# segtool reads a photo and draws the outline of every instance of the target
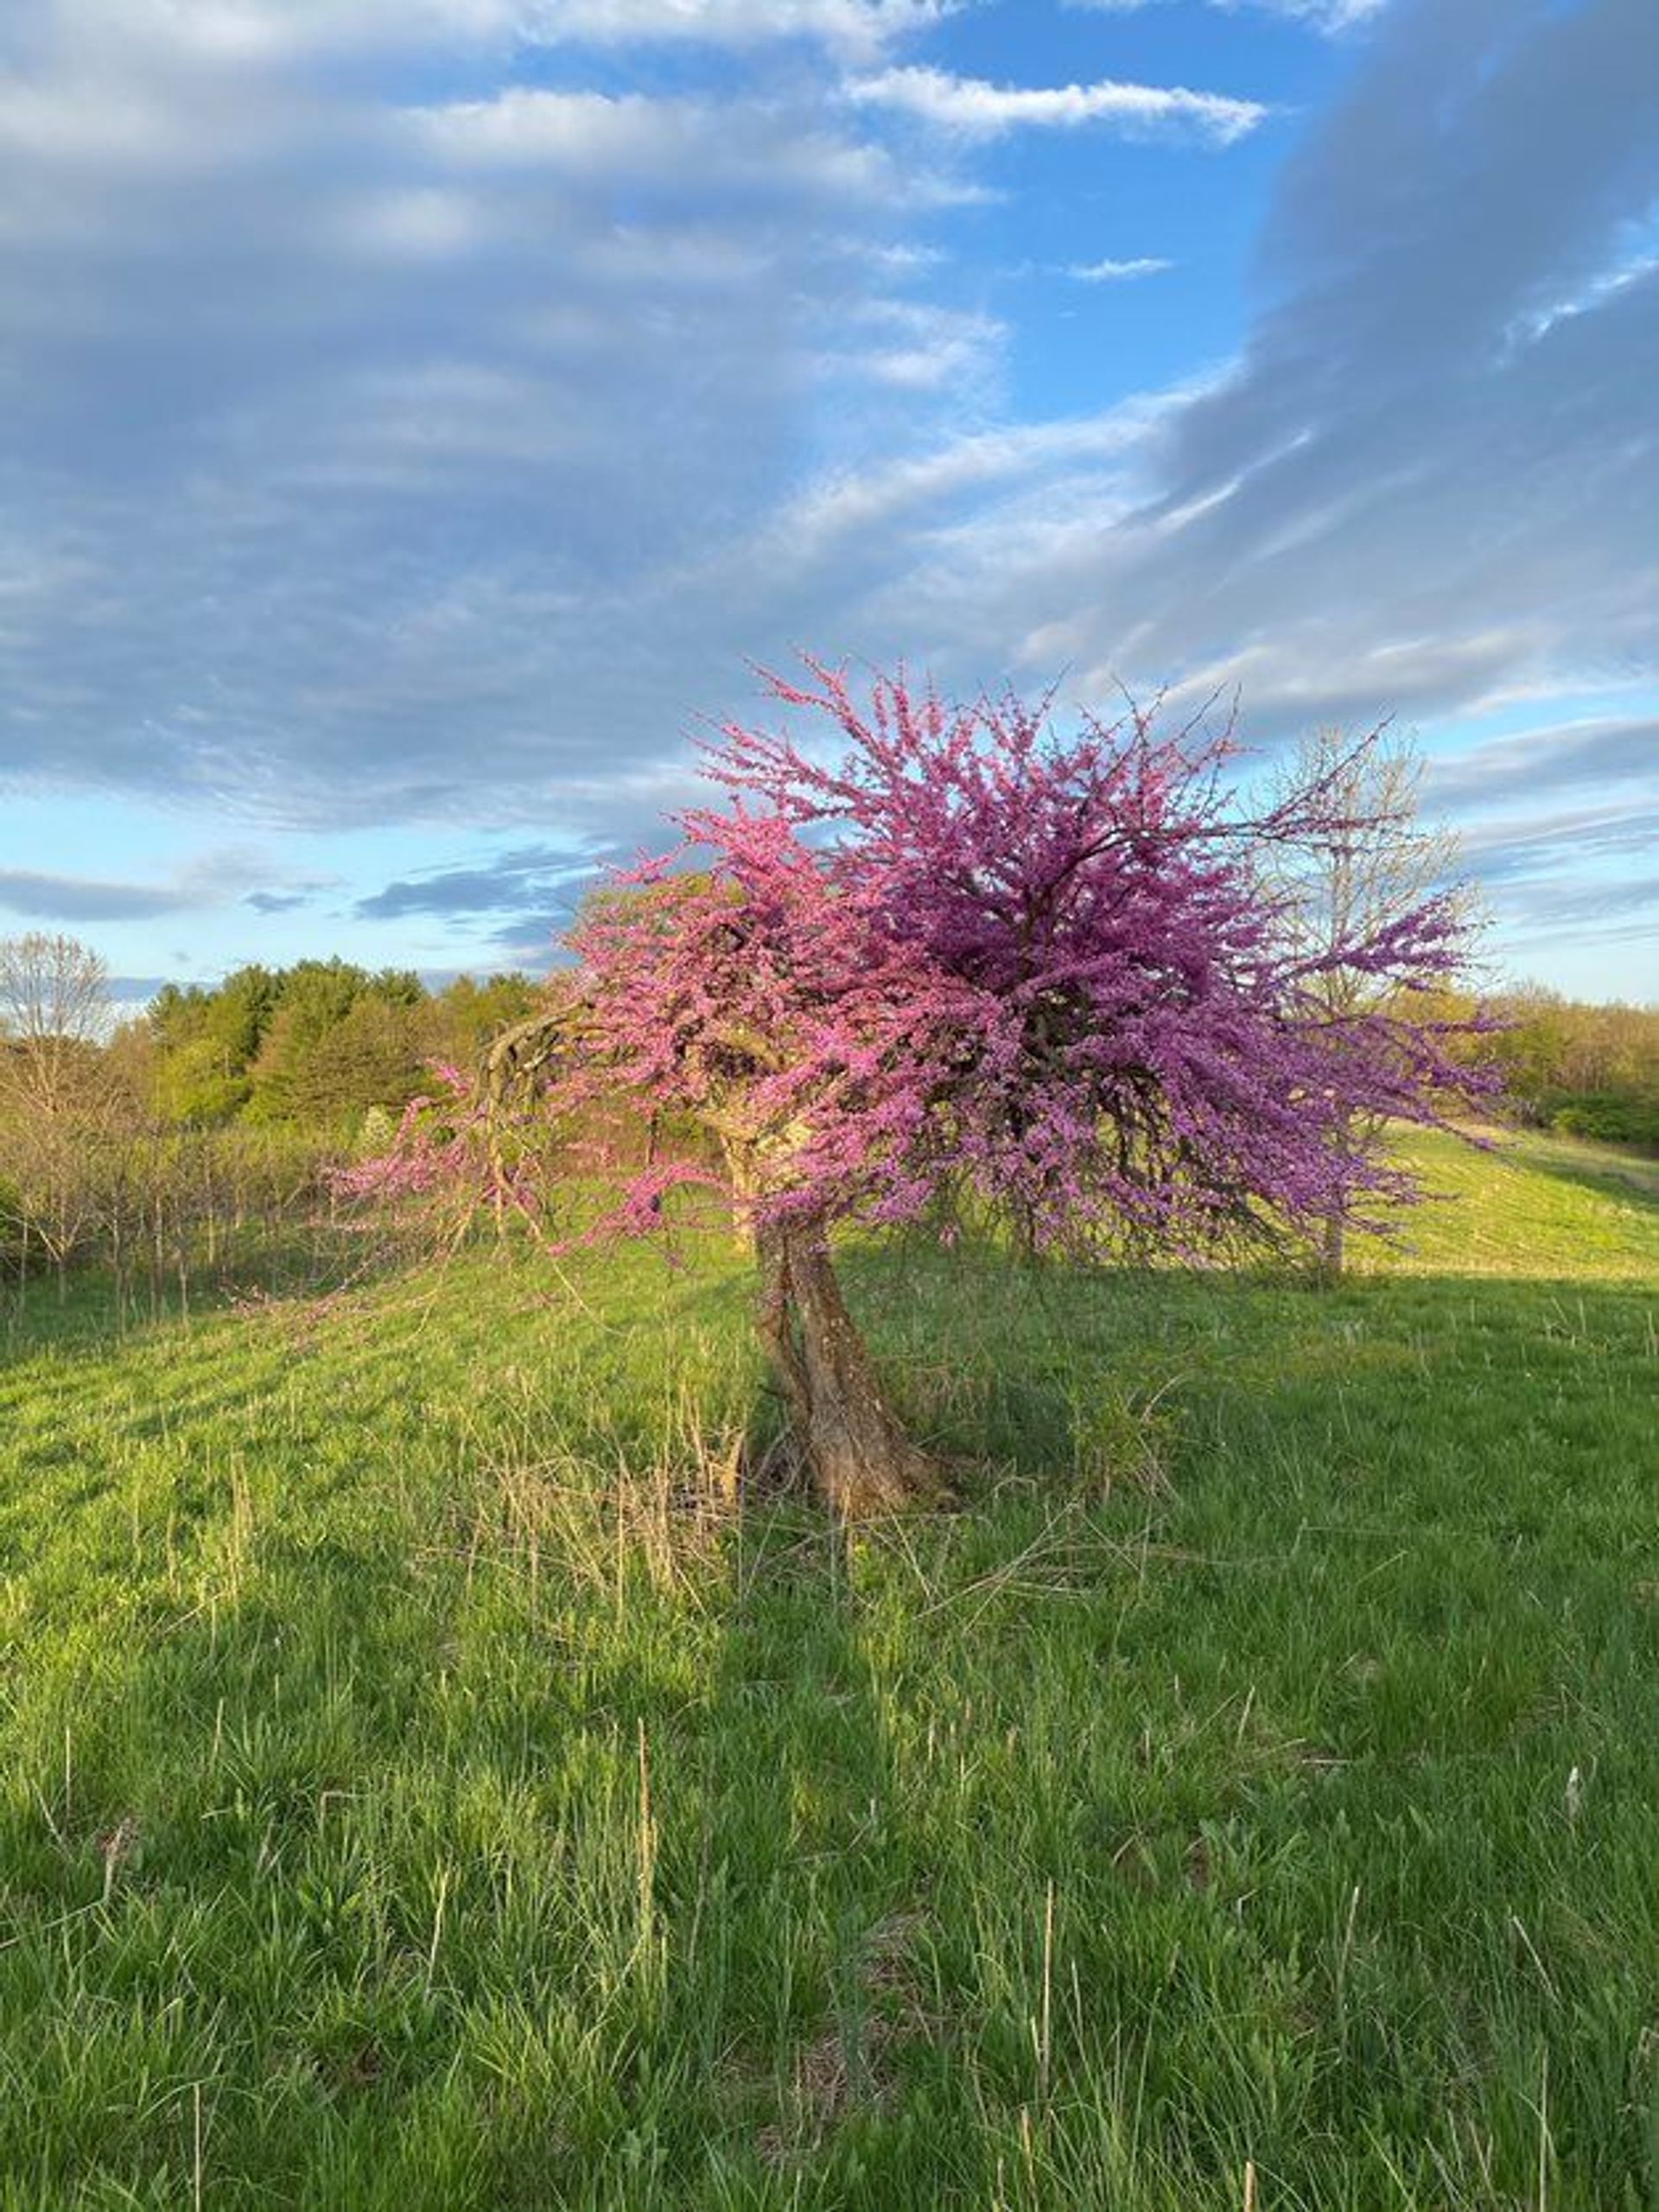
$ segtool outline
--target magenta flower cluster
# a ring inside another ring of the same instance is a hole
[[[855,690],[842,671],[810,661],[804,682],[770,681],[791,717],[816,718],[825,742],[730,726],[706,759],[716,799],[682,817],[680,850],[632,870],[593,906],[571,941],[581,968],[565,988],[569,1041],[544,1092],[544,1112],[574,1128],[622,1091],[703,1140],[626,1178],[607,1230],[651,1229],[677,1183],[729,1183],[756,1218],[908,1223],[969,1196],[1011,1211],[1039,1244],[1097,1247],[1141,1239],[1193,1256],[1234,1232],[1363,1213],[1366,1201],[1410,1197],[1410,1182],[1355,1132],[1387,1118],[1440,1124],[1478,1077],[1453,1062],[1447,1026],[1413,1017],[1414,995],[1446,984],[1466,951],[1457,903],[1434,896],[1370,937],[1311,952],[1290,924],[1281,855],[1319,850],[1351,832],[1332,783],[1315,782],[1255,811],[1240,796],[1233,741],[1195,725],[1166,736],[1146,713],[1062,734],[1046,702],[952,701],[896,677]],[[391,1156],[358,1173],[358,1188],[422,1189],[476,1169],[482,1103],[467,1078],[449,1071],[442,1109],[415,1109]],[[1376,980],[1363,1012],[1333,1016],[1321,978],[1338,966]]]

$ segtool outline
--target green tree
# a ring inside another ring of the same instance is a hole
[[[289,1096],[295,1118],[340,1128],[360,1118],[368,1109],[400,1109],[421,1086],[422,1058],[417,1041],[415,1008],[373,993],[359,998],[342,1018],[317,1039],[293,1071]]]
[[[493,1038],[529,1014],[539,1002],[544,989],[520,973],[494,974],[481,982],[469,976],[460,976],[429,1001],[423,1033],[424,1057],[469,1065],[476,1060]]]
[[[374,974],[338,958],[302,962],[279,977],[280,993],[251,1067],[248,1112],[257,1120],[339,1123],[371,1105],[397,1106],[417,1087],[421,1056],[420,1020],[428,1001],[424,987],[411,971],[388,969]]]

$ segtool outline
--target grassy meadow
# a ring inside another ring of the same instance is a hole
[[[1277,1275],[1076,1274],[913,1249],[850,1255],[849,1285],[917,1427],[976,1470],[962,1510],[842,1540],[804,1503],[733,1497],[734,1440],[764,1400],[736,1258],[713,1248],[672,1268],[644,1250],[564,1264],[476,1249],[447,1265],[122,1307],[94,1281],[0,1298],[0,2212],[303,2207],[334,2212],[1099,2207],[1153,2212],[1384,2212],[1384,2207],[1654,2212],[1659,2186],[1659,1177],[1562,1141],[1475,1155],[1437,1140],[1417,1148],[1446,1199],[1330,1293]]]

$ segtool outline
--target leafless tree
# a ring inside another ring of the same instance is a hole
[[[85,1103],[111,1019],[107,964],[93,950],[67,935],[35,932],[0,940],[0,1105],[53,1119]]]
[[[1460,842],[1451,830],[1423,823],[1420,811],[1425,760],[1411,738],[1383,728],[1359,743],[1340,729],[1325,728],[1304,736],[1282,775],[1285,789],[1318,780],[1325,789],[1333,828],[1318,850],[1306,855],[1281,887],[1291,893],[1304,948],[1315,958],[1344,944],[1365,944],[1440,888],[1452,886],[1460,859]],[[1313,988],[1332,1017],[1349,1018],[1382,1006],[1389,995],[1388,982],[1358,967],[1338,963],[1320,972]],[[1328,1217],[1320,1238],[1320,1270],[1330,1277],[1339,1275],[1344,1262],[1344,1224],[1339,1209]],[[1344,1139],[1356,1156],[1368,1155],[1382,1140],[1382,1131],[1371,1122],[1350,1122]],[[1465,902],[1473,895],[1461,887],[1455,894]]]
[[[102,1050],[111,1020],[106,965],[97,953],[71,937],[35,932],[0,941],[0,1170],[13,1220],[8,1241],[39,1249],[61,1273],[73,1255],[97,1233],[104,1212],[104,1158],[118,1113],[120,1093]]]

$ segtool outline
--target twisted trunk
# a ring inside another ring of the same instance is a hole
[[[887,1404],[871,1357],[849,1312],[832,1265],[826,1223],[821,1215],[777,1223],[766,1218],[756,1203],[767,1186],[767,1167],[788,1153],[788,1131],[765,1145],[744,1108],[740,1084],[736,1098],[706,1109],[702,1118],[722,1152],[732,1192],[734,1234],[742,1249],[753,1250],[760,1278],[757,1328],[788,1402],[791,1446],[833,1511],[849,1520],[938,1500],[947,1488],[938,1463],[911,1440]],[[508,1169],[502,1141],[561,1052],[579,1042],[585,1008],[580,997],[570,996],[505,1031],[490,1047],[480,1074],[496,1185],[505,1188]],[[759,1067],[766,1065],[771,1048],[748,1033],[734,1030],[721,1040]]]
[[[909,1439],[885,1402],[873,1360],[849,1313],[832,1264],[825,1225],[819,1217],[759,1226],[756,1240],[760,1276],[758,1329],[788,1401],[794,1442],[821,1493],[836,1514],[848,1520],[887,1512],[936,1499],[944,1487],[938,1465]]]

